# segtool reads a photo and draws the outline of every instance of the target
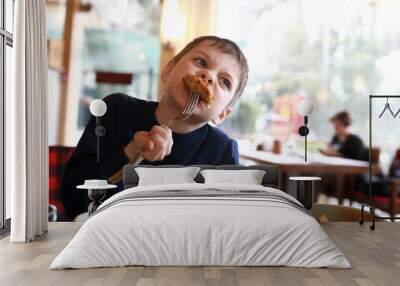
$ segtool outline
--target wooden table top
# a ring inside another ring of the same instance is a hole
[[[300,157],[281,154],[276,154],[267,151],[247,150],[240,150],[240,157],[262,164],[272,164],[279,165],[282,171],[309,172],[332,173],[361,174],[369,172],[369,162],[337,157],[331,157],[320,154],[309,154],[308,162],[304,162],[304,157]],[[373,167],[373,171],[377,171],[380,167],[375,165]]]
[[[330,237],[343,252],[352,264],[353,269],[316,269],[281,267],[131,267],[108,268],[75,270],[48,270],[49,265],[52,261],[67,244],[80,227],[82,223],[49,223],[49,233],[30,243],[16,243],[10,244],[8,237],[0,241],[0,285],[4,286],[13,285],[66,285],[70,286],[79,285],[166,285],[170,286],[189,285],[314,285],[399,285],[400,261],[400,223],[379,222],[375,231],[369,231],[369,222],[362,226],[355,222],[350,223],[327,223],[322,225]]]

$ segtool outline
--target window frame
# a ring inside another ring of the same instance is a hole
[[[6,0],[0,0],[1,10],[0,33],[0,64],[1,62],[0,71],[0,133],[0,237],[7,235],[10,231],[10,225],[11,219],[6,219],[6,200],[5,177],[5,127],[6,129],[5,119],[6,83],[5,79],[6,69],[6,45],[13,49],[13,34],[6,30]],[[7,0],[11,2],[12,10],[14,14],[15,0]],[[12,26],[12,31],[14,30]],[[10,16],[13,17],[14,15]]]

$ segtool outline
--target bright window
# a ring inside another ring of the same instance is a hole
[[[5,112],[5,101],[11,92],[11,87],[10,83],[11,79],[12,59],[12,55],[13,35],[12,37],[13,28],[14,0],[0,0],[0,57],[1,61],[0,70],[0,119],[1,117],[0,126],[0,229],[4,228],[6,224],[6,220],[11,217],[10,206],[10,193],[6,192],[5,185],[5,150],[4,146],[5,138],[5,123],[3,119]]]
[[[349,111],[353,118],[353,131],[364,139],[364,144],[368,145],[368,94],[400,94],[400,81],[396,78],[400,70],[400,19],[397,12],[400,8],[400,1],[392,0],[373,1],[369,0],[345,0],[325,1],[315,0],[257,1],[220,0],[218,4],[218,35],[233,39],[244,51],[249,63],[250,71],[248,84],[239,106],[231,118],[223,125],[231,135],[239,137],[244,133],[250,138],[279,138],[285,141],[296,136],[297,129],[301,122],[296,110],[298,101],[305,96],[315,102],[316,108],[310,118],[311,140],[329,141],[334,132],[328,120],[335,113],[345,109]],[[400,135],[400,129],[394,130],[392,125],[399,120],[387,117],[375,122],[380,125],[374,128],[374,143],[382,148],[382,163],[386,164],[400,144],[397,139]],[[378,114],[385,102],[377,102],[374,108]],[[400,101],[394,104],[396,111],[400,106]]]

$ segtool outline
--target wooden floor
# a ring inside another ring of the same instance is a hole
[[[369,230],[369,224],[361,226],[356,223],[329,223],[322,225],[331,238],[344,253],[354,267],[348,270],[332,269],[314,269],[279,267],[131,267],[78,270],[48,270],[50,263],[79,229],[81,223],[50,223],[48,234],[30,244],[10,244],[7,237],[0,241],[0,286],[35,285],[66,285],[70,286],[81,285],[165,285],[169,286],[190,285],[294,285],[400,285],[400,224],[383,222],[377,224],[377,228],[374,232]]]

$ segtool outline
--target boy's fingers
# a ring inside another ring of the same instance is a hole
[[[158,158],[155,160],[159,160],[159,161],[164,159],[165,155],[165,149],[163,149],[158,153],[156,158]]]
[[[166,151],[168,149],[169,145],[169,143],[170,139],[168,138],[163,137],[161,134],[157,133],[154,133],[151,138],[153,139],[156,146],[157,147],[155,147],[158,151],[163,149],[164,150]]]
[[[148,136],[147,132],[142,132],[144,133],[139,134],[136,136],[135,137],[136,145],[138,149],[142,149],[150,151],[154,148],[154,142]]]
[[[166,141],[164,137],[158,133],[153,133],[155,134],[152,134],[150,138],[155,144],[155,148],[158,149],[162,148]]]
[[[160,134],[164,139],[168,139],[168,137],[173,133],[171,133],[169,128],[164,128],[160,126],[157,125],[152,127],[150,134],[152,135],[155,134]]]
[[[167,127],[163,129],[166,131],[166,132],[168,136],[168,137],[172,137],[172,130],[169,128]]]
[[[145,149],[149,151],[152,151],[153,150],[155,146],[154,142],[150,139],[147,139],[146,144],[144,148]]]
[[[155,133],[160,133],[161,131],[161,134],[164,130],[161,126],[157,125],[155,125],[151,128],[150,133],[151,135]]]
[[[145,159],[149,161],[154,161],[154,156],[153,152],[147,151],[146,150],[143,154]]]
[[[172,130],[169,128],[166,129],[168,136],[168,146],[167,150],[168,148],[167,154],[169,155],[171,152],[173,144]]]
[[[173,142],[172,137],[168,142],[167,155],[170,155],[172,150]]]
[[[150,132],[142,132],[138,138],[139,145],[144,146],[141,148],[145,150],[144,155],[145,159],[150,161],[163,160],[165,156],[169,155],[171,152],[173,143],[172,140],[172,133],[171,129],[162,127],[157,125],[153,126]]]
[[[158,158],[160,153],[164,153],[166,148],[165,143],[166,145],[166,142],[162,136],[160,134],[156,133],[151,136],[151,138],[154,143],[153,154],[155,154],[156,158]]]
[[[159,161],[163,160],[163,159],[165,155],[164,150],[163,152],[162,150],[158,152],[154,151],[146,151],[144,154],[144,156],[147,160],[152,161]]]

